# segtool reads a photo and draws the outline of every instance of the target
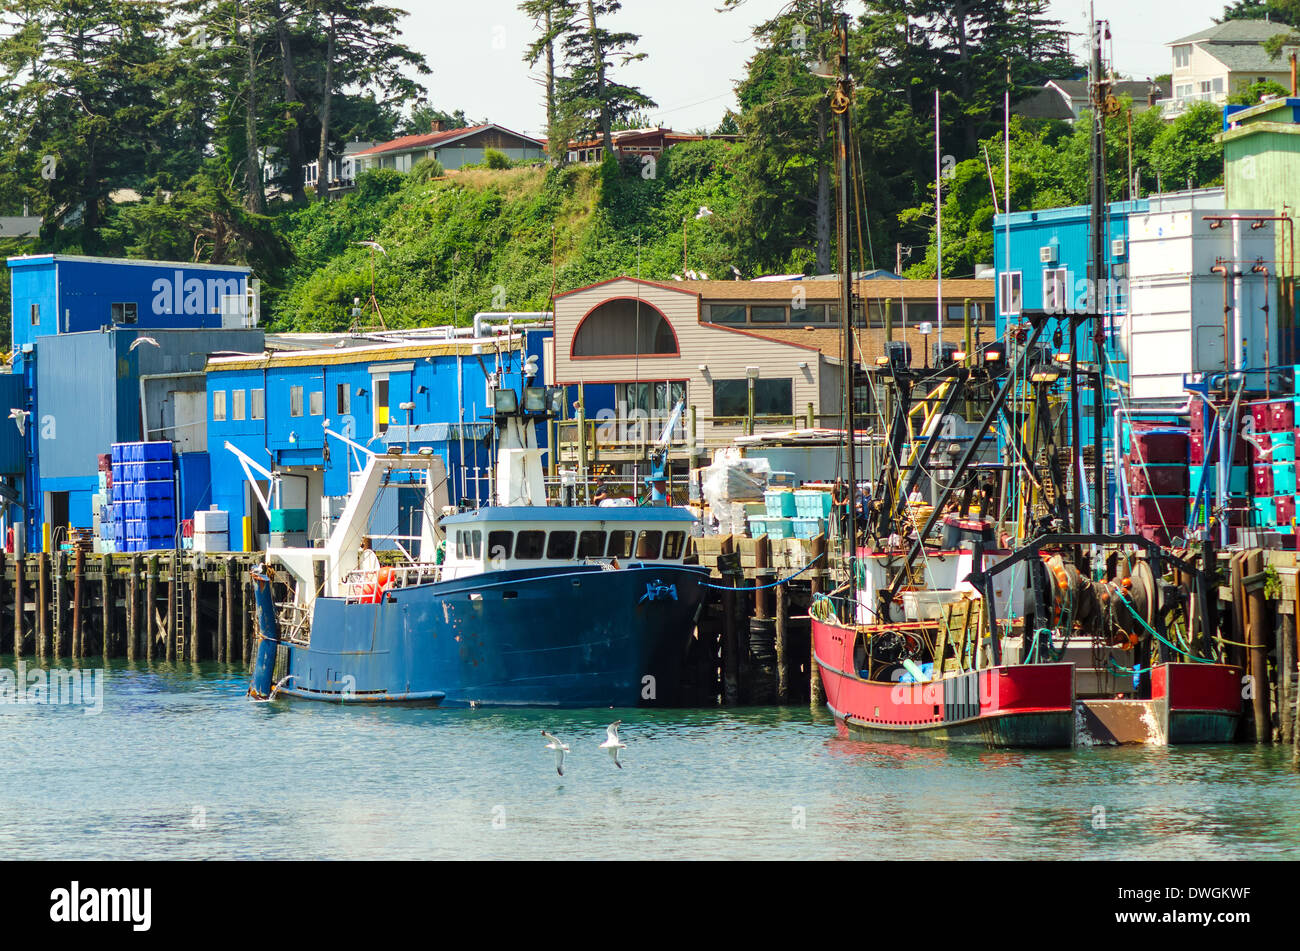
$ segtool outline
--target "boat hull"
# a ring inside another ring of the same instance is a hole
[[[452,581],[395,589],[379,604],[348,603],[338,598],[318,598],[314,606],[310,646],[286,642],[277,679],[292,678],[279,692],[304,698],[340,702],[439,702],[448,706],[558,706],[573,707],[663,705],[674,703],[708,572],[696,566],[634,564],[614,571],[592,566],[495,572]]]
[[[861,739],[903,741],[924,745],[971,744],[988,747],[1071,747],[1074,740],[1073,664],[1001,665],[940,680],[913,684],[872,682],[853,672],[854,631],[838,624],[813,620],[814,651],[829,705],[841,733]]]
[[[1230,665],[1194,663],[1167,663],[1154,666],[1151,675],[1151,689],[1153,705],[1167,744],[1227,743],[1234,740],[1243,706],[1242,669]]]

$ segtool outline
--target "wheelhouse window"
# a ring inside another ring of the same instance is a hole
[[[631,557],[635,540],[635,532],[628,530],[617,530],[609,532],[609,540],[606,552],[608,558],[627,558]]]
[[[576,330],[571,351],[573,357],[597,357],[653,355],[678,355],[677,340],[667,319],[658,309],[644,300],[620,298],[608,301],[598,306],[583,319]]]
[[[655,530],[645,530],[640,533],[636,549],[636,557],[642,559],[659,559],[662,541],[662,532]]]
[[[514,533],[510,531],[491,531],[488,536],[488,557],[494,561],[510,559],[514,540]]]
[[[663,551],[662,555],[665,560],[674,560],[678,559],[682,556],[684,545],[685,533],[680,531],[667,532],[664,541]]]
[[[482,555],[482,533],[479,529],[470,531],[457,531],[456,554],[458,559],[480,559]]]
[[[577,557],[581,559],[590,558],[600,558],[605,554],[606,533],[598,530],[580,532],[578,542]]]
[[[553,560],[570,560],[574,557],[577,535],[575,531],[552,531],[549,535],[546,553],[547,558]]]
[[[530,531],[520,531],[516,536],[515,558],[525,560],[537,560],[542,558],[545,550],[546,533],[542,531]]]

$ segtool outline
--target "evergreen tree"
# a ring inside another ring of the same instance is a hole
[[[600,134],[606,155],[613,153],[612,133],[615,123],[640,110],[654,108],[657,104],[637,88],[617,82],[612,75],[615,63],[623,65],[646,58],[646,53],[631,52],[641,37],[629,32],[613,32],[602,25],[622,8],[619,0],[583,0],[578,15],[563,38],[563,47],[568,74],[557,80],[557,98],[565,115],[575,120],[577,133],[585,138]]]

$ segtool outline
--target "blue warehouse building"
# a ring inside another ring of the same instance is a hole
[[[400,338],[338,338],[315,341],[321,348],[270,352],[254,356],[213,357],[207,367],[207,435],[212,477],[211,506],[228,514],[230,549],[245,550],[279,544],[314,544],[326,537],[369,453],[430,451],[440,455],[446,467],[449,499],[487,502],[491,494],[491,386],[519,386],[529,357],[540,367],[551,328],[538,327],[476,337],[457,336],[452,328],[412,331]],[[384,493],[370,520],[373,534],[419,536],[421,492],[398,486]],[[292,334],[275,338],[276,346],[291,345]],[[540,369],[534,383],[541,386],[544,374]],[[375,548],[393,547],[376,539]],[[545,432],[539,432],[539,445],[545,445]]]
[[[172,440],[180,456],[182,507],[200,507],[210,494],[207,458],[205,367],[210,353],[262,351],[265,336],[257,327],[256,288],[246,267],[121,260],[54,254],[8,258],[12,296],[12,376],[0,389],[9,411],[0,445],[0,494],[5,500],[4,518],[26,549],[37,550],[68,527],[90,528],[93,520],[92,498],[98,489],[98,454],[108,453],[113,442]]]

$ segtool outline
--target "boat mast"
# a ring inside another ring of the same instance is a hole
[[[836,117],[837,129],[837,161],[839,182],[838,207],[838,248],[840,287],[840,310],[843,327],[844,426],[845,430],[847,490],[845,527],[848,580],[848,623],[855,623],[857,597],[853,561],[856,554],[856,486],[854,379],[855,375],[852,299],[852,279],[849,241],[850,169],[847,150],[852,96],[852,80],[849,70],[848,47],[848,14],[840,13],[837,18],[836,33],[840,44],[838,80],[831,99],[831,108]]]
[[[1092,109],[1090,222],[1092,294],[1092,325],[1097,371],[1094,398],[1094,532],[1101,535],[1106,531],[1105,502],[1105,463],[1102,448],[1105,419],[1105,350],[1109,335],[1109,287],[1105,237],[1106,186],[1105,175],[1105,123],[1111,104],[1109,93],[1110,86],[1103,73],[1103,39],[1108,35],[1108,25],[1103,21],[1092,19],[1090,68]]]

